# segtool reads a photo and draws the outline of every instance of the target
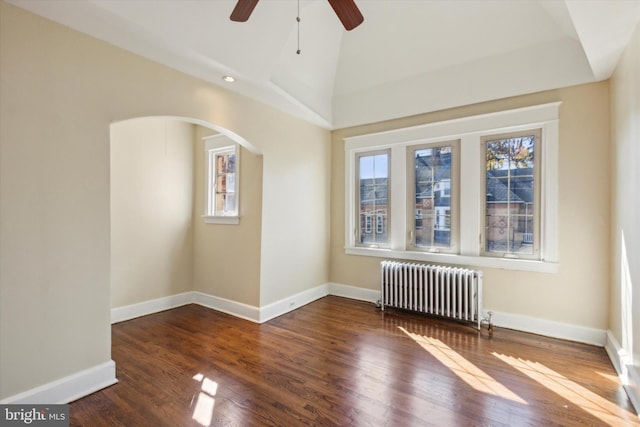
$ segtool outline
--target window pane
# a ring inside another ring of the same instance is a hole
[[[230,154],[226,156],[226,172],[230,173],[234,173],[235,171],[235,154]]]
[[[224,152],[215,155],[215,215],[232,215],[236,214],[235,180],[236,158],[235,153]]]
[[[218,213],[224,211],[224,207],[226,203],[226,194],[222,193],[223,194],[216,194],[216,200],[215,209]]]
[[[415,247],[434,247],[449,248],[451,244],[451,172],[452,146],[416,149],[413,156],[415,173],[415,206],[414,243]]]
[[[534,205],[535,201],[534,192],[534,163],[535,135],[487,141],[486,146],[486,210],[485,224],[486,230],[485,251],[489,252],[532,255],[534,251]]]
[[[365,245],[387,245],[388,241],[388,161],[389,157],[388,153],[378,153],[370,155],[362,155],[358,157],[359,210],[359,243]]]
[[[226,174],[226,191],[229,193],[234,193],[235,191],[235,174],[233,173],[230,173]]]
[[[222,174],[224,175],[218,175],[217,178],[216,189],[217,193],[225,193],[226,191],[226,175]]]
[[[216,174],[224,173],[224,172],[226,168],[225,159],[223,155],[216,155],[215,158],[216,158],[215,162],[216,166]]]
[[[225,212],[234,212],[235,208],[235,195],[231,193],[227,193],[226,196],[225,204],[224,209]]]

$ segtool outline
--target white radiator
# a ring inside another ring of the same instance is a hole
[[[470,269],[385,260],[381,262],[381,275],[382,297],[380,306],[383,311],[385,307],[398,308],[433,315],[440,316],[475,324],[480,329],[482,317],[482,272]]]

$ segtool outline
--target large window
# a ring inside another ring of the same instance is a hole
[[[532,271],[555,272],[558,268],[557,235],[558,120],[559,102],[372,134],[345,138],[345,207],[345,249],[348,254]]]
[[[409,146],[408,182],[410,182],[410,188],[408,212],[414,211],[410,233],[410,249],[434,252],[453,252],[457,247],[457,193],[455,189],[458,180],[457,157],[458,141],[441,144],[434,144],[423,146]]]
[[[373,152],[362,153],[357,156],[358,208],[358,228],[356,232],[358,237],[357,245],[375,247],[388,247],[388,225],[389,217],[388,213],[389,193],[389,151]]]
[[[209,223],[229,223],[234,224],[238,223],[238,206],[239,196],[238,192],[239,162],[239,146],[222,135],[216,135],[205,139],[206,170],[207,187],[204,220]]]
[[[540,130],[534,130],[516,134],[505,134],[483,138],[483,150],[485,154],[484,191],[484,242],[483,253],[500,256],[538,259],[539,193],[537,158],[536,151],[540,144]]]

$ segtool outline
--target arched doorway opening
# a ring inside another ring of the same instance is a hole
[[[256,148],[243,138],[221,127],[200,120],[181,117],[156,116],[138,118],[112,123],[110,131],[110,163],[111,313],[112,323],[192,302],[194,292],[253,305],[259,305],[259,274],[262,182],[262,157]],[[242,221],[234,226],[204,224],[202,220],[205,188],[204,138],[219,135],[240,146],[247,171],[243,172]],[[235,281],[237,286],[228,286]]]

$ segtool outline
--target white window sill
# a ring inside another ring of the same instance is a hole
[[[240,220],[239,216],[209,216],[205,215],[203,217],[205,224],[230,224],[235,225],[239,224]]]
[[[538,261],[508,258],[486,257],[436,253],[432,253],[409,251],[400,251],[388,249],[357,247],[345,247],[345,253],[349,255],[369,256],[375,257],[419,261],[449,264],[473,267],[485,267],[509,270],[514,270],[547,273],[557,273],[560,265],[556,262]]]

